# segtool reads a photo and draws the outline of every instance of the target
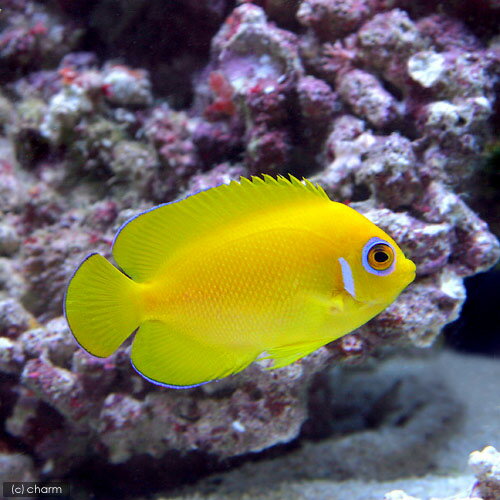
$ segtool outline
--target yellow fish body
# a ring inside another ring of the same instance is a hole
[[[68,323],[78,343],[91,354],[101,357],[110,356],[134,330],[138,329],[132,344],[131,358],[134,368],[151,382],[170,387],[191,387],[241,371],[264,353],[274,361],[273,368],[285,366],[360,326],[386,308],[415,277],[415,266],[386,233],[350,207],[331,201],[320,186],[293,178],[263,176],[219,186],[174,203],[158,206],[128,221],[115,236],[112,253],[123,274],[98,253],[89,255],[74,273],[65,296],[65,312]]]

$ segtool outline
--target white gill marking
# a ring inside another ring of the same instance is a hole
[[[355,286],[351,268],[348,262],[343,258],[339,258],[338,260],[341,266],[344,289],[355,299]]]

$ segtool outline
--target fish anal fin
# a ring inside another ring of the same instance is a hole
[[[256,357],[256,353],[252,353],[242,350],[238,351],[226,346],[215,346],[200,342],[168,325],[160,321],[147,321],[141,325],[132,344],[131,361],[136,371],[151,382],[160,385],[173,388],[190,388],[237,373],[247,367]]]

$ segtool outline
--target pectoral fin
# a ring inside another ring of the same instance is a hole
[[[343,294],[339,294],[332,297],[329,302],[330,313],[339,313],[344,311],[344,296]]]
[[[310,309],[316,311],[316,314],[325,315],[333,313],[342,312],[345,306],[345,293],[342,291],[329,296],[317,294],[313,294],[309,295],[307,299]]]
[[[307,313],[310,318],[309,326],[304,328],[304,338],[313,337],[313,340],[275,347],[267,350],[267,356],[259,359],[274,359],[273,366],[267,369],[274,369],[286,366],[310,354],[322,346],[330,342],[333,338],[322,336],[318,339],[318,333],[332,314],[343,312],[345,305],[345,294],[343,292],[330,296],[318,295],[312,294],[307,297]]]
[[[272,370],[286,366],[310,354],[330,341],[327,339],[324,340],[306,343],[286,345],[267,350],[267,356],[259,359],[272,359],[274,362],[272,367],[267,368],[268,370]]]

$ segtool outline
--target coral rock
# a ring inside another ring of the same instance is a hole
[[[187,117],[185,113],[172,111],[168,106],[160,106],[155,108],[145,123],[144,128],[144,132],[146,136],[151,142],[158,152],[160,160],[169,171],[165,173],[173,181],[172,177],[183,178],[187,177],[195,172],[197,167],[197,158],[196,149],[192,141]],[[163,181],[168,185],[168,182]]]
[[[15,299],[8,299],[0,301],[0,334],[15,338],[22,332],[24,331],[35,323],[32,315]]]
[[[397,343],[404,339],[411,341],[415,345],[421,347],[429,347],[435,340],[444,326],[457,319],[465,299],[465,288],[460,277],[444,269],[440,275],[434,275],[430,278],[422,279],[407,290],[403,292],[395,302],[373,320],[359,329],[362,338],[366,340],[367,345],[376,346],[382,343]]]
[[[375,9],[376,2],[371,0],[302,0],[297,13],[297,19],[302,24],[313,29],[321,39],[328,40],[333,40],[355,30],[372,15]]]
[[[23,364],[25,360],[22,347],[20,343],[5,337],[0,337],[0,372],[7,373],[20,373]]]
[[[135,453],[140,443],[130,439],[130,433],[133,432],[141,440],[147,441],[146,433],[142,436],[138,435],[137,429],[138,421],[143,418],[143,409],[140,401],[136,400],[128,395],[110,393],[105,400],[99,418],[98,430],[103,436],[102,442],[107,446],[109,453],[111,463],[123,463]]]
[[[27,194],[25,186],[21,182],[19,178],[14,173],[12,163],[6,159],[0,159],[0,207],[6,211],[14,211],[18,209],[23,205],[27,198]]]
[[[422,196],[423,186],[416,167],[417,162],[410,141],[398,134],[391,134],[390,136],[376,139],[371,146],[364,154],[364,160],[360,168],[354,172],[356,183],[365,185],[376,200],[383,201],[386,206],[393,209],[404,206],[409,206]]]
[[[481,451],[472,452],[469,458],[469,466],[473,471],[477,478],[477,482],[474,487],[472,494],[476,495],[484,500],[492,500],[500,496],[500,454],[493,446],[487,446]]]
[[[44,2],[29,0],[3,0],[0,47],[0,135],[0,372],[0,394],[6,442],[22,443],[23,460],[18,460],[10,445],[1,443],[0,470],[15,470],[19,477],[61,478],[83,462],[118,468],[128,496],[129,470],[150,462],[170,470],[190,469],[193,458],[204,463],[255,452],[295,439],[312,410],[307,401],[322,384],[314,375],[336,362],[338,374],[344,365],[361,363],[379,350],[397,352],[397,347],[430,346],[445,325],[457,318],[465,298],[464,278],[492,267],[500,256],[500,242],[471,207],[487,206],[483,216],[493,219],[494,209],[476,183],[486,169],[485,156],[494,157],[493,126],[499,62],[498,44],[490,32],[494,2],[426,2],[362,0],[149,1],[105,0]],[[261,360],[234,376],[182,392],[151,385],[130,368],[130,340],[107,359],[92,357],[76,344],[62,315],[63,295],[74,269],[93,250],[110,259],[113,234],[126,220],[151,207],[246,175],[287,172],[320,183],[334,200],[347,203],[386,230],[417,265],[417,278],[389,308],[365,325],[285,368],[268,372],[269,361]],[[493,457],[489,452],[478,461],[478,492],[497,497]],[[437,417],[431,412],[425,418],[437,435],[449,424],[449,405]],[[396,425],[398,448],[383,451],[390,463],[400,459],[400,440],[413,435],[406,426]],[[337,457],[340,473],[360,467],[358,454],[341,452]],[[426,409],[410,390],[401,401]],[[426,383],[439,402],[443,395],[434,383]],[[79,25],[85,31],[84,44],[75,45]],[[396,412],[386,417],[405,420],[406,413]]]
[[[20,238],[15,226],[7,221],[0,223],[0,255],[10,255],[16,252],[20,245]]]
[[[25,294],[26,284],[14,260],[0,257],[0,300],[12,298],[18,300]]]
[[[338,91],[343,98],[352,108],[357,115],[369,121],[374,127],[379,128],[385,127],[395,120],[398,114],[397,109],[397,104],[393,96],[385,90],[376,77],[366,72],[359,70],[354,70],[340,74],[338,80]]]
[[[214,64],[232,88],[236,105],[248,118],[246,125],[247,149],[245,157],[250,173],[281,172],[289,160],[291,131],[288,123],[292,82],[304,72],[299,57],[295,38],[291,33],[274,27],[268,23],[263,10],[251,4],[245,4],[235,9],[213,40]]]
[[[396,213],[386,209],[363,210],[363,214],[373,222],[381,227],[395,238],[401,245],[406,255],[416,263],[418,276],[422,276],[432,274],[441,270],[446,266],[453,252],[453,248],[458,239],[452,235],[452,224],[444,222],[435,224],[429,224],[403,213]]]
[[[156,151],[151,147],[140,142],[121,140],[115,144],[111,153],[112,157],[109,166],[114,175],[116,180],[134,184],[135,188],[142,194],[147,196],[150,185],[159,167],[159,160]]]
[[[497,238],[488,229],[487,224],[483,221],[456,195],[450,192],[440,184],[432,182],[422,201],[423,217],[427,220],[433,222],[450,222],[454,228],[456,245],[453,250],[453,258],[450,262],[452,270],[460,276],[468,276],[474,273],[481,272],[493,266],[498,260],[500,256],[500,244]]]
[[[93,249],[100,248],[105,253],[109,251],[109,240],[102,238],[100,233],[95,234],[90,228],[85,233],[75,228],[60,229],[55,235],[50,228],[46,230],[41,229],[34,233],[32,237],[25,243],[23,250],[23,268],[28,287],[22,301],[32,310],[48,319],[60,315],[62,310],[62,301],[67,281],[80,261]],[[50,247],[50,253],[46,249]]]
[[[189,183],[188,190],[189,193],[194,193],[223,184],[227,184],[233,180],[237,181],[242,176],[247,176],[248,174],[245,168],[240,165],[234,165],[222,164],[216,167],[215,167],[209,172],[192,176]]]
[[[29,456],[21,453],[12,453],[0,452],[0,481],[3,483],[13,481],[34,481],[38,479],[35,469],[33,461]]]
[[[109,102],[117,106],[134,107],[143,107],[152,104],[151,85],[147,73],[141,70],[131,70],[124,66],[112,66],[104,72],[103,79],[103,84],[105,87],[105,94]]]
[[[431,87],[441,80],[445,71],[445,57],[438,53],[431,51],[424,51],[414,54],[408,61],[408,72],[411,78],[425,88],[429,88]]]
[[[38,397],[47,403],[71,421],[77,422],[85,416],[91,408],[92,402],[87,399],[83,391],[83,388],[77,376],[69,371],[59,367],[55,366],[43,357],[36,359],[32,359],[27,362],[22,373],[21,378],[24,385],[34,391]]]
[[[60,366],[68,366],[74,352],[78,347],[69,330],[66,320],[61,317],[52,320],[47,323],[44,328],[41,327],[28,330],[19,336],[19,341],[23,344],[23,349],[27,356],[31,358],[37,358],[46,355],[55,363]]]
[[[407,67],[407,59],[416,53],[429,48],[429,41],[419,31],[406,12],[398,9],[376,15],[371,20],[364,24],[358,33],[358,42],[360,49],[358,56],[364,63],[383,74],[384,78],[398,87],[404,88],[408,80]]]
[[[297,89],[301,111],[305,123],[315,122],[319,126],[329,124],[335,113],[340,111],[341,105],[337,94],[333,92],[329,85],[322,80],[311,76],[306,76],[299,79],[297,83]]]
[[[72,85],[65,88],[53,97],[49,103],[47,113],[40,128],[41,135],[52,142],[58,144],[64,141],[65,135],[71,132],[78,123],[83,115],[88,115],[94,110],[94,106],[85,89],[75,85]]]
[[[60,23],[60,19],[36,2],[28,1],[23,5],[5,5],[2,14],[3,29],[0,35],[0,62],[4,69],[1,80],[11,77],[19,73],[19,69],[38,68],[55,63],[73,47],[80,37],[81,31],[71,26]]]

